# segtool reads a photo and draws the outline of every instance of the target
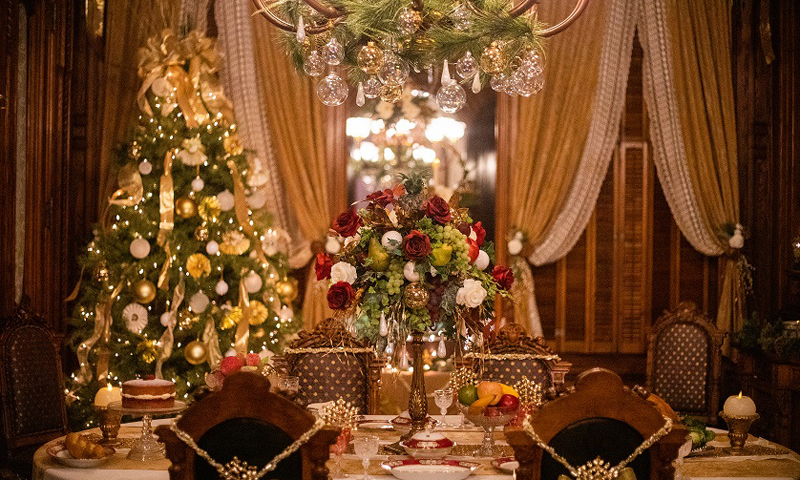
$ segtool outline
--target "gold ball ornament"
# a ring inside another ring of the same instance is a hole
[[[211,268],[210,260],[204,255],[199,253],[195,253],[188,258],[186,264],[186,269],[192,277],[197,278],[210,274]]]
[[[208,352],[206,346],[198,340],[195,340],[188,343],[185,347],[184,352],[184,356],[188,363],[195,365],[199,365],[206,361]]]
[[[489,74],[496,74],[505,70],[505,64],[506,62],[504,54],[496,42],[492,42],[489,46],[484,49],[480,59],[480,66],[483,71]]]
[[[203,197],[198,206],[198,213],[204,221],[211,222],[216,222],[221,210],[219,199],[214,195]]]
[[[200,318],[188,309],[178,312],[178,325],[184,329],[188,329],[192,327]]]
[[[270,311],[263,303],[257,300],[250,300],[250,312],[249,321],[250,325],[259,325],[265,322],[269,315]]]
[[[394,85],[386,84],[381,87],[380,94],[380,98],[384,101],[390,103],[397,103],[401,99],[403,92],[403,85]]]
[[[414,282],[405,287],[404,294],[404,302],[407,307],[413,309],[421,309],[428,305],[429,293],[421,284]]]
[[[152,302],[155,298],[157,293],[156,286],[150,281],[146,279],[142,279],[133,284],[133,294],[134,298],[138,303],[145,304]]]
[[[175,211],[180,217],[185,218],[190,218],[194,216],[198,213],[198,209],[197,205],[194,200],[188,197],[184,196],[179,198],[175,201]]]
[[[370,75],[378,74],[377,73],[383,63],[383,51],[373,42],[369,42],[360,49],[357,55],[357,63],[360,69]]]
[[[209,230],[205,225],[201,225],[196,228],[194,232],[194,236],[197,241],[204,242],[208,240],[209,236]]]
[[[293,278],[287,278],[276,283],[275,287],[278,294],[281,299],[286,303],[291,303],[297,298],[298,294],[298,283],[297,279]]]
[[[94,272],[94,276],[97,281],[101,282],[105,282],[109,280],[109,270],[106,262],[102,261],[96,268]]]
[[[243,152],[243,148],[240,142],[238,135],[234,134],[226,136],[223,142],[223,145],[226,152],[231,155],[241,155]]]

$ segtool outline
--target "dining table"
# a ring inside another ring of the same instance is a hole
[[[676,480],[745,480],[793,480],[800,479],[800,455],[788,449],[761,438],[749,436],[748,445],[758,445],[762,454],[743,457],[721,456],[714,454],[730,444],[725,430],[716,430],[718,436],[709,443],[704,453],[690,455],[676,462]],[[85,469],[67,467],[56,462],[48,453],[48,447],[64,441],[64,437],[52,441],[38,449],[34,457],[33,480],[169,480],[167,459],[144,462],[130,460],[125,458],[132,440],[141,435],[141,423],[126,423],[121,426],[118,439],[121,443],[116,448],[116,453],[107,461],[98,467]],[[476,480],[511,480],[514,476],[502,471],[491,464],[495,457],[513,456],[513,451],[504,439],[502,429],[495,431],[495,449],[493,457],[476,457],[471,454],[479,445],[483,436],[483,430],[473,426],[461,427],[461,418],[457,415],[447,415],[444,419],[445,425],[436,429],[455,442],[456,446],[448,458],[458,460],[474,462],[481,465],[470,478]],[[378,455],[372,458],[368,470],[369,478],[378,480],[392,478],[390,474],[381,467],[381,463],[393,459],[407,458],[387,453],[385,447],[397,441],[400,434],[387,426],[394,415],[369,415],[362,418],[361,426],[353,430],[353,436],[376,435],[382,447]],[[333,454],[329,464],[333,479],[363,479],[361,459],[354,454],[351,446],[337,460]],[[91,429],[80,433],[99,440],[100,434],[98,429]],[[153,420],[154,425],[169,424],[173,419]],[[441,416],[435,414],[434,418],[441,420]]]

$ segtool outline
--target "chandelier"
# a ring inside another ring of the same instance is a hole
[[[465,86],[477,94],[487,81],[494,91],[525,97],[533,95],[544,87],[542,39],[561,32],[572,24],[587,7],[589,0],[579,0],[570,15],[558,24],[548,27],[539,22],[536,13],[539,0],[521,0],[518,4],[511,0],[326,0],[326,5],[317,0],[252,0],[261,15],[284,32],[285,45],[296,66],[310,76],[320,78],[315,90],[319,98],[327,106],[341,105],[348,98],[350,85],[357,85],[356,104],[363,107],[367,99],[378,99],[395,104],[402,97],[404,86],[416,74],[427,75],[429,85],[440,77],[440,86],[435,96],[437,104],[445,113],[456,113],[466,102]]]

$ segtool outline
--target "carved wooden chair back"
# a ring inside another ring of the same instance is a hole
[[[0,328],[0,397],[2,401],[3,436],[6,459],[10,459],[18,449],[44,443],[66,433],[67,425],[64,395],[64,387],[58,341],[41,318],[20,308],[14,317],[5,320]]]
[[[358,407],[360,412],[366,414],[377,414],[379,393],[381,364],[368,342],[358,341],[346,328],[343,322],[329,317],[317,326],[312,332],[301,331],[297,340],[275,361],[289,374],[300,378],[298,401],[303,404],[327,402],[341,398]]]
[[[263,375],[241,372],[228,377],[220,391],[208,395],[191,405],[176,422],[176,426],[188,435],[219,464],[224,465],[235,457],[260,469],[311,428],[316,421],[313,415],[295,403],[270,391],[270,382]],[[329,457],[329,446],[336,442],[340,429],[326,426],[313,435],[299,450],[279,463],[276,469],[267,474],[266,478],[284,480],[328,480],[328,470],[325,464]],[[169,473],[171,480],[217,480],[221,476],[209,463],[184,442],[167,425],[161,425],[154,430],[160,441],[166,445],[167,457],[171,462]]]
[[[721,373],[721,346],[726,333],[718,330],[711,320],[700,311],[693,302],[681,302],[675,310],[666,312],[658,319],[652,328],[649,338],[647,365],[647,389],[664,400],[677,412],[694,416],[713,424],[717,422],[719,395],[719,381]]]
[[[503,327],[494,338],[487,342],[483,351],[474,351],[464,356],[472,362],[472,366],[481,378],[485,378],[511,385],[526,377],[541,384],[544,389],[562,385],[566,374],[571,367],[571,363],[561,360],[559,356],[547,346],[543,338],[534,338],[528,335],[524,328],[520,325],[512,323]]]
[[[599,456],[613,466],[627,457],[648,438],[665,426],[665,419],[655,406],[623,385],[621,378],[610,370],[595,368],[580,374],[572,391],[547,403],[531,415],[530,422],[537,435],[576,468]],[[506,439],[513,448],[520,465],[516,477],[521,480],[556,480],[560,474],[569,476],[566,469],[549,454],[537,446],[523,428],[510,426],[505,429]],[[673,424],[672,430],[630,464],[638,479],[673,479],[675,474],[672,463],[685,440],[687,432],[683,426]]]

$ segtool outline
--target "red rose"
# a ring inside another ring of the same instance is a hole
[[[510,291],[514,281],[514,276],[513,272],[510,268],[500,265],[496,265],[492,271],[492,276],[495,282],[505,290]]]
[[[234,355],[223,358],[220,364],[219,368],[222,373],[227,376],[237,372],[245,365],[245,361],[239,356]]]
[[[438,196],[434,196],[428,200],[425,205],[425,214],[439,224],[445,224],[451,220],[450,207],[446,200]]]
[[[351,209],[339,215],[333,223],[332,228],[335,232],[344,237],[349,237],[355,235],[362,224],[361,218],[355,210],[356,209]]]
[[[350,307],[355,296],[355,292],[350,284],[342,281],[334,284],[328,289],[327,298],[328,304],[331,309],[338,310],[344,310]]]
[[[324,279],[330,278],[331,271],[332,265],[332,261],[329,256],[323,253],[318,253],[316,256],[315,268],[316,276],[317,280],[320,281]]]
[[[431,253],[432,249],[430,239],[427,235],[416,230],[412,230],[409,234],[404,237],[403,244],[403,250],[407,257],[412,260],[421,260],[427,257]]]
[[[480,220],[472,226],[472,230],[476,235],[476,241],[478,246],[482,246],[485,240],[486,235],[486,231],[482,226]]]
[[[367,200],[381,207],[385,207],[394,201],[394,192],[390,189],[386,189],[382,191],[377,191],[367,196]]]
[[[470,263],[474,263],[479,255],[480,249],[478,243],[474,240],[467,238],[468,249],[468,253],[470,261]]]

